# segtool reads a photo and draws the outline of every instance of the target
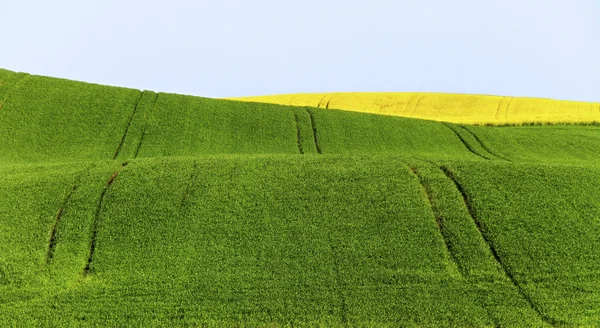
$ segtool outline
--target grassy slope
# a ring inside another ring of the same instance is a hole
[[[1,161],[5,163],[28,163],[37,162],[41,163],[104,159],[113,158],[141,92],[132,89],[114,88],[59,79],[27,75],[8,92],[10,96],[0,112],[0,141]]]
[[[593,184],[600,176],[595,142],[600,136],[600,126],[474,127],[411,119],[319,109],[254,104],[96,86],[70,81],[30,76],[9,94],[7,106],[0,112],[0,129],[15,131],[12,138],[0,137],[0,324],[5,325],[152,325],[323,324],[328,326],[371,325],[545,326],[553,324],[600,325],[597,255],[600,190]],[[0,79],[16,81],[14,73],[0,70]],[[59,120],[65,127],[47,134]]]
[[[600,326],[598,314],[600,296],[598,264],[600,260],[600,254],[597,250],[600,240],[597,233],[600,229],[599,215],[600,211],[600,189],[597,184],[599,171],[597,167],[575,166],[535,166],[533,170],[530,166],[516,164],[507,166],[491,164],[486,169],[467,163],[460,165],[458,178],[472,202],[476,215],[481,221],[503,260],[525,292],[542,311],[558,321],[584,326]],[[490,168],[496,174],[489,174]]]
[[[438,159],[493,159],[537,161],[598,162],[596,142],[600,135],[599,126],[543,126],[494,128],[465,126],[422,120],[310,108],[248,103],[150,92],[95,85],[65,80],[19,74],[0,70],[3,80],[14,82],[11,89],[8,82],[1,87],[9,97],[0,113],[0,128],[4,133],[0,134],[0,164],[71,162],[120,158],[175,156],[193,156],[211,154],[305,153],[342,154],[390,154]]]
[[[600,103],[593,103],[569,101],[563,101],[548,99],[456,94],[426,93],[406,93],[339,93],[317,94],[297,94],[232,98],[234,100],[298,106],[308,106],[321,108],[346,110],[396,116],[408,117],[465,124],[491,124],[500,125],[504,124],[543,123],[581,123],[600,122]]]
[[[470,126],[464,128],[479,137],[481,143],[497,156],[515,161],[533,161],[571,164],[582,163],[598,162],[600,158],[600,126],[580,126],[565,125],[552,127],[536,126],[506,127],[496,129],[488,127]]]
[[[20,203],[25,208],[11,209],[2,218],[19,213],[22,221],[3,221],[3,240],[11,240],[2,253],[3,283],[1,322],[14,324],[23,320],[54,325],[79,322],[124,324],[207,323],[300,323],[353,324],[440,324],[452,322],[458,325],[542,325],[545,317],[551,322],[596,325],[600,318],[594,314],[600,293],[597,287],[597,217],[600,192],[593,182],[600,177],[600,169],[585,166],[568,168],[527,164],[490,164],[486,162],[414,162],[401,157],[379,156],[215,156],[203,159],[139,159],[120,169],[112,162],[81,167],[68,164],[42,169],[28,166],[6,173],[2,201],[17,203],[27,185],[30,199]],[[59,225],[54,257],[47,263],[48,237],[59,208],[65,208]],[[85,273],[93,221],[97,220],[96,250],[89,274]],[[475,213],[472,218],[458,188],[438,166],[450,167]],[[115,169],[120,172],[101,202],[99,216],[95,216],[103,188]],[[502,262],[497,262],[487,242],[492,244]],[[63,206],[73,184],[78,187]],[[478,229],[474,219],[483,224],[483,235]],[[515,283],[508,277],[502,265],[507,267]],[[588,183],[570,183],[583,177]],[[498,175],[489,175],[490,165]]]

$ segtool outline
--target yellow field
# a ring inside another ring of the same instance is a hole
[[[391,115],[467,124],[491,124],[495,125],[533,123],[583,123],[600,122],[600,103],[595,103],[555,100],[549,99],[455,94],[424,93],[328,93],[324,94],[299,94],[230,98],[234,100],[271,103],[286,105],[307,106]]]

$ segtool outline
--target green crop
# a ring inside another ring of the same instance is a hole
[[[366,326],[463,327],[600,326],[600,251],[600,169],[598,148],[600,127],[569,125],[493,127],[464,125],[309,107],[294,107],[212,99],[101,86],[0,70],[0,100],[4,101],[0,116],[0,326]]]

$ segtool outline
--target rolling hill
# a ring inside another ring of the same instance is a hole
[[[483,126],[320,108],[214,99],[118,88],[0,70],[0,325],[7,326],[410,326],[539,327],[600,325],[600,186],[600,125],[571,125]],[[523,123],[536,119],[522,116]]]

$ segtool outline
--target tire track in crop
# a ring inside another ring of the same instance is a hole
[[[119,174],[119,171],[123,168],[128,165],[128,162],[124,162],[117,170],[115,170],[107,181],[101,193],[92,223],[92,230],[90,240],[89,251],[87,261],[83,271],[83,276],[85,277],[89,275],[96,247],[96,242],[99,223],[100,219],[100,215],[105,196],[108,191],[112,185],[114,181]]]
[[[505,96],[503,97],[502,97],[498,105],[495,116],[495,119],[498,123],[500,120],[501,115],[504,120],[505,123],[507,119],[507,115],[509,107],[514,98],[515,97]]]
[[[301,140],[301,133],[299,119],[298,114],[293,110],[291,110],[294,116],[296,127],[296,133],[297,143],[298,149],[300,154],[304,154],[304,153]]]
[[[328,238],[328,242],[332,253],[333,261],[333,266],[335,277],[336,291],[340,300],[341,306],[341,317],[342,323],[344,327],[349,327],[348,322],[347,314],[348,314],[347,302],[343,291],[342,280],[339,268],[339,256],[336,245],[334,246],[331,235],[329,232]]]
[[[457,125],[459,126],[468,133],[473,136],[473,137],[486,152],[493,156],[506,161],[512,161],[509,159],[499,155],[494,152],[492,152],[490,148],[488,148],[478,136],[473,132],[469,129],[463,125]]]
[[[57,242],[57,234],[60,222],[64,213],[65,209],[69,202],[72,196],[78,188],[81,182],[82,177],[88,170],[94,166],[94,163],[86,167],[79,172],[75,178],[72,186],[67,195],[64,199],[55,217],[55,220],[52,226],[50,233],[50,237],[48,243],[48,248],[46,254],[46,264],[49,265],[52,260],[54,256],[55,251]]]
[[[423,178],[419,173],[417,168],[411,165],[410,170],[414,177],[417,178],[423,191],[426,196],[430,208],[435,218],[436,225],[444,242],[447,254],[448,254],[451,260],[456,266],[462,276],[463,272],[456,255],[453,245],[445,228],[444,221],[436,202],[434,198],[429,185]]]
[[[327,109],[329,109],[330,101],[331,103],[332,98],[328,99],[328,100],[325,107]]]
[[[327,96],[325,94],[320,100],[317,106],[317,108],[321,108],[321,105],[325,100]]]
[[[144,122],[144,126],[142,130],[142,133],[134,154],[134,158],[137,158],[143,142],[149,122],[150,117],[153,112],[154,111],[157,100],[160,93],[156,93],[155,99],[153,101],[152,106],[149,111],[148,115],[145,120]]]
[[[506,106],[505,112],[504,114],[504,118],[505,122],[506,122],[508,118],[508,114],[509,110],[511,104],[514,99],[514,97],[510,97],[510,98]]]
[[[493,242],[490,238],[483,223],[478,219],[475,208],[473,206],[470,198],[462,186],[458,181],[454,173],[447,166],[441,166],[440,168],[447,178],[451,180],[461,195],[465,206],[472,220],[483,239],[488,246],[489,250],[504,272],[506,276],[517,289],[520,295],[526,300],[529,305],[543,321],[553,326],[564,323],[558,321],[544,314],[535,304],[530,296],[525,291],[514,276],[507,264],[502,261]]]
[[[409,115],[412,116],[414,115],[420,103],[424,97],[424,95],[422,94],[420,95],[419,95],[414,106],[413,107]]]
[[[46,257],[46,265],[50,264],[54,256],[57,241],[56,236],[58,229],[59,224],[65,209],[71,197],[78,187],[77,184],[74,184],[63,201],[61,206],[56,215],[54,223],[51,229],[50,238],[48,243],[48,247]]]
[[[404,107],[401,113],[406,116],[410,115],[409,114],[408,110],[409,112],[411,105],[410,107],[411,102],[415,97],[415,95],[411,95],[407,101],[404,105]]]
[[[306,110],[310,118],[311,125],[313,133],[313,137],[316,149],[318,154],[322,154],[322,152],[318,141],[317,130],[315,123],[314,117],[312,112],[310,109],[306,108]]]
[[[497,121],[498,121],[502,106],[504,103],[507,97],[502,97],[499,102],[497,108],[495,115],[496,122]]]
[[[12,88],[8,90],[3,100],[0,104],[0,111],[2,110],[5,105],[10,99],[10,98],[15,91],[19,89],[21,85],[26,79],[30,77],[30,75],[29,74],[25,74],[16,82]]]
[[[115,152],[113,158],[113,160],[117,159],[118,156],[121,149],[123,145],[129,129],[132,121],[137,111],[138,106],[142,97],[143,92],[141,90],[137,100],[135,104],[131,115],[130,116],[124,132]]]
[[[473,154],[486,160],[490,160],[491,159],[487,157],[480,153],[475,151],[470,145],[462,136],[458,131],[453,128],[453,125],[451,125],[445,122],[441,122],[441,123],[453,132],[459,139],[468,150]]]

